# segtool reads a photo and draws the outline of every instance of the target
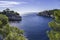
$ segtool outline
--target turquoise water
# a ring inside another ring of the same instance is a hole
[[[30,40],[49,40],[49,39],[46,32],[47,31],[49,30],[48,23],[49,22],[51,21],[51,18],[48,17],[38,16],[35,14],[27,14],[22,16],[22,21],[20,22],[10,22],[10,25],[15,26],[16,26],[20,29],[24,30],[25,32],[25,36]]]

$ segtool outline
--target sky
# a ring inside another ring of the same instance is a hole
[[[60,0],[0,0],[0,11],[5,9],[8,8],[12,10],[16,11],[21,14],[24,14],[28,12],[40,12],[46,10],[56,9],[60,9]]]

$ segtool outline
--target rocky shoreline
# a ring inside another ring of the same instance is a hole
[[[12,14],[7,14],[9,15],[5,15],[8,17],[9,21],[21,21],[22,19],[22,17],[18,15]]]
[[[22,18],[19,13],[16,12],[7,8],[8,9],[6,9],[1,12],[0,13],[1,14],[6,15],[7,16],[9,21],[21,21],[22,19]]]
[[[55,11],[59,10],[60,12],[60,9],[54,9],[52,10],[46,10],[38,13],[39,16],[51,17],[54,18],[54,11]]]

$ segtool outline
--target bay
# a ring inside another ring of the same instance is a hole
[[[51,29],[49,28],[48,23],[53,19],[49,17],[38,16],[37,14],[33,13],[32,14],[28,14],[22,15],[22,21],[15,22],[17,21],[13,22],[10,22],[11,27],[12,26],[15,26],[22,30],[24,30],[24,32],[25,36],[29,39],[27,40],[49,40],[48,36],[46,32]]]

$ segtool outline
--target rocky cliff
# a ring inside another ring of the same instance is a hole
[[[8,17],[9,21],[21,21],[22,18],[21,17],[19,13],[12,11],[11,10],[7,8],[8,9],[6,9],[1,12],[0,13],[1,14],[3,14],[7,16]]]
[[[45,16],[50,17],[54,17],[54,11],[59,10],[60,10],[60,9],[54,9],[52,10],[46,10],[38,13],[39,16]]]

